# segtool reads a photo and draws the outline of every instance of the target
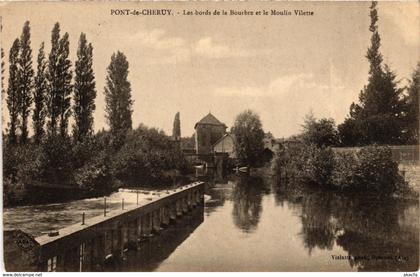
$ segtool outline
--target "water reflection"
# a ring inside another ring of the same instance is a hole
[[[301,237],[305,246],[310,254],[315,248],[322,250],[331,250],[335,244],[341,247],[347,252],[349,264],[360,271],[404,271],[417,270],[419,261],[419,234],[418,203],[407,203],[393,199],[379,199],[356,196],[345,196],[327,192],[315,192],[301,189],[294,190],[278,189],[276,193],[277,204],[281,204],[285,201],[293,203],[295,208],[299,210],[302,226]]]
[[[261,204],[262,200],[263,182],[262,178],[256,177],[242,176],[236,177],[236,182],[233,188],[232,197],[233,205],[233,209],[232,214],[235,225],[243,231],[247,233],[253,232],[257,228],[260,218],[262,211],[262,206]]]

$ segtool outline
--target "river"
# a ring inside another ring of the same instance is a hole
[[[196,211],[145,244],[139,250],[129,254],[124,262],[112,269],[120,271],[404,271],[417,270],[419,258],[419,204],[402,201],[343,196],[327,192],[296,191],[284,190],[268,178],[236,176],[225,180],[210,180],[207,192],[204,210]],[[37,234],[44,231],[79,221],[81,211],[89,211],[88,216],[93,216],[103,212],[103,198],[80,200],[67,203],[19,207],[4,210],[4,221],[5,227],[21,226]],[[135,205],[136,193],[118,192],[109,197],[109,209],[121,207],[121,197],[125,199],[126,205]],[[141,201],[151,197],[153,193],[141,194]]]

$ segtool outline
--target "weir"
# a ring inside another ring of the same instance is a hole
[[[6,271],[100,271],[109,264],[117,262],[123,259],[129,249],[140,249],[142,242],[156,236],[165,228],[184,215],[190,213],[193,209],[204,208],[204,182],[196,182],[191,184],[155,195],[145,203],[141,203],[137,205],[124,207],[124,209],[107,211],[106,214],[83,220],[82,222],[61,229],[55,234],[46,234],[35,238],[20,230],[4,230],[4,256]]]

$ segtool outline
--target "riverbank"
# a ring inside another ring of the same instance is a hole
[[[287,151],[287,149],[277,155],[273,161],[273,169],[279,177],[284,179],[288,182],[303,183],[320,190],[333,191],[345,194],[360,194],[371,195],[381,198],[393,197],[404,199],[418,199],[419,192],[416,178],[407,179],[407,177],[417,176],[419,170],[419,166],[411,166],[409,172],[402,171],[398,162],[394,161],[390,147],[373,145],[360,148],[355,151],[335,151],[328,147],[317,147],[313,145],[302,145],[300,148]]]

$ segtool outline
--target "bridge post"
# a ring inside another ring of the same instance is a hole
[[[152,214],[153,227],[152,227],[154,232],[158,233],[160,230],[160,223],[161,225],[160,218],[160,209],[158,209],[152,212]]]
[[[143,237],[147,237],[150,236],[151,230],[151,226],[150,215],[149,213],[142,216],[142,225]]]
[[[162,209],[162,215],[161,226],[166,227],[168,226],[170,222],[168,221],[170,221],[169,214],[169,206],[163,206]]]
[[[176,220],[176,202],[174,203],[169,204],[169,220],[173,222]]]
[[[181,200],[182,199],[177,199],[176,202],[176,213],[177,217],[181,217],[182,215]]]
[[[188,213],[187,197],[188,196],[184,196],[182,199],[182,211],[184,214]]]

